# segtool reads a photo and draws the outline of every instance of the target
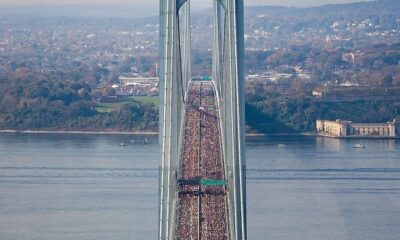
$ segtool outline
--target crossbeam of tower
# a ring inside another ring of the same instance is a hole
[[[213,0],[213,20],[214,24],[213,43],[213,58],[212,81],[207,83],[193,82],[191,78],[190,57],[190,0],[160,0],[160,96],[161,100],[160,111],[160,135],[161,153],[160,176],[159,239],[205,239],[208,235],[215,239],[246,239],[247,232],[246,219],[246,200],[244,134],[244,115],[243,28],[243,0]],[[211,224],[215,222],[220,222],[219,231]],[[215,209],[211,215],[210,209]]]

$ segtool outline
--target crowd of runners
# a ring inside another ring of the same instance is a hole
[[[222,159],[221,138],[218,112],[214,86],[210,83],[200,82],[193,82],[190,86],[186,97],[185,110],[185,120],[181,153],[180,171],[179,176],[182,180],[200,179],[217,180],[225,180],[224,171],[224,167]],[[228,239],[227,219],[226,186],[222,185],[212,186],[197,184],[179,186],[179,195],[176,214],[177,220],[176,231],[177,239],[185,240],[188,239],[211,239],[219,240]]]

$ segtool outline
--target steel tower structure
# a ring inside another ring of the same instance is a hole
[[[243,66],[244,44],[243,21],[243,0],[211,0],[213,4],[213,20],[214,24],[213,45],[213,58],[212,81],[215,88],[219,117],[222,157],[226,182],[226,191],[227,231],[225,239],[235,240],[247,238],[246,211],[245,157],[244,144],[245,131],[244,112],[244,71]],[[180,173],[180,164],[185,114],[185,100],[188,87],[191,82],[190,55],[190,0],[160,0],[160,96],[161,100],[160,113],[160,130],[161,158],[160,177],[159,240],[179,239],[176,230],[177,220],[178,193]]]

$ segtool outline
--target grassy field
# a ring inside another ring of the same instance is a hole
[[[114,103],[104,103],[100,104],[95,108],[97,112],[104,113],[108,113],[119,109],[123,104],[135,101],[140,102],[147,104],[152,104],[156,106],[158,106],[160,101],[158,96],[133,96],[129,98],[122,102]]]
[[[104,103],[100,104],[95,108],[97,112],[104,113],[113,112],[111,111],[117,110],[125,103],[123,102],[119,103]]]
[[[156,106],[158,106],[160,102],[158,96],[133,96],[129,98],[131,99],[139,102],[152,104]]]

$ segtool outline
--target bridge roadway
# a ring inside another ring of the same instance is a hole
[[[219,113],[218,113],[215,87],[212,82],[192,82],[189,86],[185,104],[185,118],[180,164],[178,194],[178,198],[176,214],[176,224],[175,235],[177,239],[185,240],[192,239],[204,239],[223,240],[228,239],[227,206],[226,184],[205,185],[200,183],[207,182],[225,183],[224,166],[221,145],[221,135]],[[181,184],[185,182],[191,182],[196,184]]]

